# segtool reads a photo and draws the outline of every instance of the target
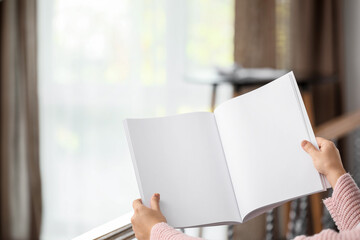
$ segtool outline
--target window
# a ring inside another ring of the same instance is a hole
[[[131,210],[131,201],[139,196],[122,124],[123,119],[129,117],[153,117],[192,111],[209,110],[210,86],[193,84],[183,80],[187,70],[219,65],[224,66],[231,64],[233,60],[233,0],[218,0],[210,1],[122,0],[85,1],[79,0],[38,0],[39,46],[39,74],[41,161],[44,213],[42,233],[42,239],[67,239],[78,235],[115,218]]]

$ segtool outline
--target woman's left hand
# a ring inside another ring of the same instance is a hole
[[[162,222],[167,222],[166,219],[161,212],[159,204],[160,198],[160,194],[157,193],[152,196],[150,204],[151,204],[151,209],[143,205],[141,199],[136,199],[133,203],[134,214],[131,219],[132,227],[135,233],[135,237],[140,240],[148,240],[150,237],[152,227],[156,224]]]

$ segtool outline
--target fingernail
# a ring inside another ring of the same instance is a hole
[[[155,193],[154,196],[158,198],[160,197],[160,194],[159,193]]]
[[[304,139],[301,143],[301,146],[304,147],[307,143],[306,139],[305,141]]]

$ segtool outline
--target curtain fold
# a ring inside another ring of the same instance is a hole
[[[299,78],[307,78],[334,77],[336,81],[321,84],[314,86],[313,93],[314,97],[315,123],[320,124],[340,114],[343,108],[343,104],[342,100],[344,80],[344,69],[343,22],[343,18],[342,14],[343,0],[321,0],[317,1],[307,0],[292,0],[290,10],[291,11],[289,44],[290,46],[288,68],[291,68]]]
[[[276,37],[275,26],[276,22],[275,9],[275,4],[276,0],[235,0],[235,20],[234,27],[235,25],[234,38],[234,58],[235,62],[244,66],[245,67],[276,67]]]
[[[0,235],[1,239],[39,239],[40,235],[42,206],[41,201],[41,188],[39,158],[39,137],[37,79],[37,45],[36,0],[5,0],[0,3],[0,51],[1,55],[0,62],[0,172],[0,210],[0,218],[1,224]]]

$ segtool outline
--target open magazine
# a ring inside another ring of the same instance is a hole
[[[124,124],[138,184],[143,203],[149,207],[151,196],[155,193],[161,193],[160,207],[169,224],[178,228],[236,223],[244,222],[292,199],[326,190],[327,184],[326,179],[314,168],[311,158],[301,147],[301,141],[305,139],[317,146],[316,140],[293,73],[289,73],[251,92],[229,100],[218,106],[213,113],[207,112],[198,112],[158,118],[136,119],[125,119]]]

